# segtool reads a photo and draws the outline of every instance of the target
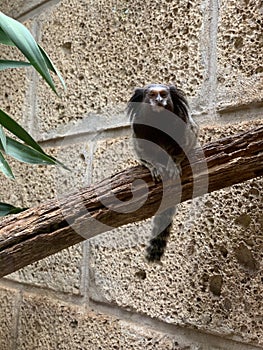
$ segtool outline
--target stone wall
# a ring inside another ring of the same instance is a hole
[[[1,176],[0,199],[16,205],[32,206],[109,176],[136,163],[130,144],[130,131],[124,111],[125,105],[134,88],[152,82],[175,83],[185,91],[190,102],[193,116],[200,125],[200,142],[203,143],[252,128],[263,123],[262,92],[262,3],[258,0],[210,0],[120,1],[93,0],[10,1],[2,0],[0,10],[17,18],[27,26],[46,50],[66,80],[67,90],[57,97],[32,69],[1,72],[1,108],[17,118],[46,149],[73,169],[70,173],[57,168],[33,166],[12,162],[18,182],[14,183]],[[0,346],[2,350],[29,349],[95,349],[248,350],[263,348],[263,274],[262,269],[263,233],[263,178],[257,178],[213,193],[181,205],[174,221],[173,232],[162,265],[148,265],[144,259],[144,249],[151,230],[150,220],[115,229],[28,266],[0,280]],[[18,54],[1,47],[3,57],[17,57]]]

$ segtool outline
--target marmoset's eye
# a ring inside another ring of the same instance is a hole
[[[155,91],[150,91],[148,94],[148,95],[150,98],[154,98],[156,95]]]
[[[168,92],[166,91],[162,91],[161,90],[160,95],[162,98],[166,98],[168,96]]]

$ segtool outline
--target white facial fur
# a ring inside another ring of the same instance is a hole
[[[150,105],[152,106],[154,110],[159,111],[166,107],[168,103],[169,96],[169,92],[167,88],[164,86],[160,86],[156,85],[156,86],[149,87],[147,94],[147,96],[149,100]]]

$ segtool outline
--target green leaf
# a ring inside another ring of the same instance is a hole
[[[14,68],[27,67],[32,65],[28,62],[21,61],[5,60],[0,60],[0,71],[3,70],[11,68]]]
[[[22,162],[33,164],[55,165],[60,164],[52,157],[51,157],[44,153],[40,152],[39,151],[17,141],[7,136],[6,141],[6,154],[7,154],[16,159]]]
[[[8,163],[5,159],[1,152],[0,153],[0,170],[5,176],[14,180],[15,178],[10,167]]]
[[[10,39],[15,45],[25,56],[28,60],[45,80],[49,85],[56,94],[55,86],[50,74],[44,58],[38,45],[31,34],[29,30],[23,25],[19,22],[7,16],[0,12],[0,26],[2,30]]]
[[[0,125],[0,144],[5,152],[6,149],[6,136],[2,127]]]
[[[16,45],[13,42],[8,36],[1,28],[0,26],[0,43],[5,45],[14,46]]]
[[[25,210],[29,208],[23,208],[15,207],[12,205],[6,203],[0,202],[0,216],[3,216],[11,214],[15,214]]]
[[[64,89],[66,89],[66,86],[61,74],[54,64],[52,62],[47,54],[43,48],[38,44],[37,44],[42,54],[48,68],[58,76]],[[15,46],[14,42],[10,39],[8,35],[1,29],[1,25],[0,28],[0,43],[11,46]],[[28,63],[24,65],[30,65],[30,63]],[[19,66],[17,66],[13,68],[17,68]],[[1,71],[1,67],[0,65],[0,69]],[[21,67],[23,66],[22,64]],[[12,67],[7,67],[10,68]],[[1,59],[0,61],[1,63]]]
[[[66,85],[63,78],[62,77],[59,71],[53,64],[49,57],[43,48],[39,45],[38,45],[41,52],[44,58],[48,68],[54,73],[57,75],[60,80],[61,83],[64,89],[66,89]]]
[[[42,153],[45,154],[43,150],[33,138],[29,135],[27,131],[23,128],[13,119],[3,111],[0,108],[0,124],[9,131],[23,141],[28,145]]]
[[[66,169],[66,170],[70,170],[69,168],[64,165],[64,164],[57,160],[53,157],[46,154],[44,151],[32,137],[14,120],[3,111],[0,108],[0,124],[21,140],[25,142],[26,146],[27,145],[31,147],[27,147],[32,150],[32,148],[38,152],[37,154],[42,153],[43,157],[43,159],[48,159],[50,162],[45,164],[54,164],[59,165]],[[25,146],[24,144],[19,143],[20,145]],[[17,159],[19,158],[13,157]],[[37,163],[40,164],[40,162]]]

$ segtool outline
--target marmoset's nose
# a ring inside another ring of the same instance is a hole
[[[156,98],[157,103],[158,102],[161,102],[162,100],[162,98],[160,94],[158,94]]]

